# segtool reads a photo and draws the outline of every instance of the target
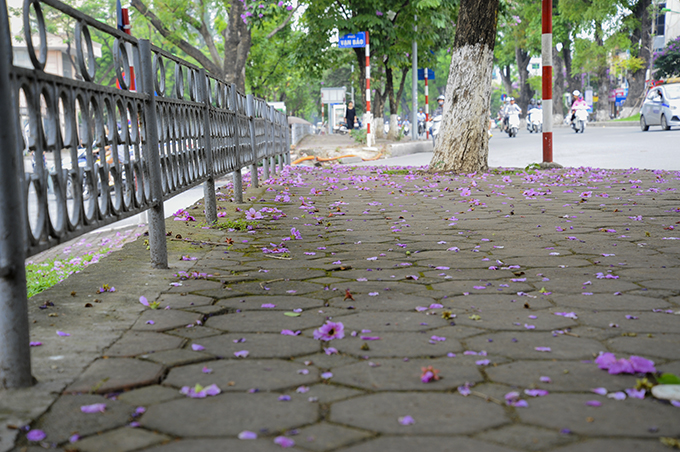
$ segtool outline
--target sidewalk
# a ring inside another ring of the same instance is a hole
[[[657,372],[680,374],[680,250],[680,173],[575,169],[462,176],[429,175],[397,169],[337,166],[330,169],[293,167],[259,189],[249,189],[241,206],[230,201],[230,187],[222,187],[218,202],[221,228],[206,229],[200,204],[186,209],[197,221],[167,221],[170,270],[151,270],[144,240],[139,239],[29,301],[33,347],[33,372],[39,383],[30,389],[0,392],[0,450],[36,452],[52,445],[61,451],[114,452],[275,451],[294,443],[290,450],[359,452],[380,451],[671,451],[659,438],[680,438],[680,408],[633,390],[640,375],[610,374],[593,361],[603,351],[627,359],[633,354],[653,361]],[[28,428],[45,432],[43,442],[27,440]],[[158,310],[140,304],[142,295]],[[592,388],[606,388],[608,395],[593,393]],[[337,321],[334,331],[318,329]],[[116,291],[98,293],[105,284]]]

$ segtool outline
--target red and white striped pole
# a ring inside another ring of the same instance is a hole
[[[428,76],[428,69],[427,66],[424,70],[424,78],[425,86],[424,90],[425,94],[425,105],[426,125],[429,120],[429,99]],[[426,139],[429,139],[429,131],[426,126]]]
[[[369,36],[369,32],[366,30],[365,35],[366,42],[365,43],[365,57],[366,59],[365,63],[366,85],[366,110],[367,132],[367,146],[371,147],[372,143],[371,126],[371,104],[370,81],[370,55]]]
[[[553,163],[553,134],[552,113],[553,109],[552,88],[553,81],[552,78],[553,73],[552,68],[552,0],[542,0],[542,86],[543,108],[543,163]]]
[[[133,59],[132,46],[130,43],[126,43],[126,52],[127,50],[130,65],[129,68],[130,77],[129,88],[132,92],[136,90],[135,74],[134,72]],[[123,31],[127,34],[131,36],[131,28],[129,16],[128,8],[122,8]]]

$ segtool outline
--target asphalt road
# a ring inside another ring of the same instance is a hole
[[[643,132],[637,127],[605,127],[589,124],[584,134],[577,134],[566,128],[555,128],[554,135],[553,161],[567,167],[594,167],[610,169],[642,168],[649,169],[680,170],[680,128],[674,128],[669,131],[663,131],[658,127],[652,127],[648,132]],[[531,134],[523,128],[516,138],[510,138],[505,134],[496,131],[490,140],[489,163],[490,167],[522,167],[542,161],[542,135]],[[364,165],[405,165],[420,166],[429,164],[432,156],[432,152],[370,162],[363,162]]]

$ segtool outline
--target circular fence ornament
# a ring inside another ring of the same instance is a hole
[[[118,83],[121,90],[128,90],[128,84],[126,80],[125,73],[122,71],[127,70],[129,73],[129,59],[124,41],[117,37],[114,44],[114,61]],[[128,79],[130,79],[130,74],[128,73]]]
[[[41,6],[39,0],[24,0],[23,9],[24,35],[24,39],[27,46],[28,54],[35,69],[42,71],[45,66],[47,58],[47,43],[45,22]],[[38,32],[40,39],[39,55],[37,57],[32,39],[32,27],[30,15],[30,9],[32,5],[36,16]]]
[[[83,21],[77,21],[75,29],[76,59],[81,75],[85,81],[92,82],[94,79],[96,71],[96,65],[92,41],[89,29]],[[84,39],[87,52],[87,62],[83,50],[83,39]]]

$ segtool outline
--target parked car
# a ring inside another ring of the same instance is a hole
[[[650,126],[660,125],[663,130],[668,130],[673,126],[680,126],[680,83],[671,83],[657,86],[649,90],[641,108],[640,115],[640,126],[642,131],[647,131]]]

